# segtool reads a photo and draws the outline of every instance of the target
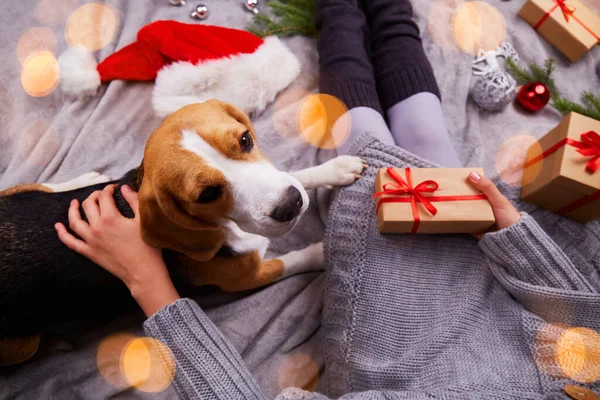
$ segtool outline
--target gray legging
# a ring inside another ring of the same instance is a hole
[[[317,14],[316,23],[319,34],[318,42],[321,92],[333,95],[340,99],[347,105],[352,123],[350,135],[346,141],[337,151],[345,155],[356,139],[366,131],[370,132],[385,143],[394,144],[446,167],[459,167],[461,164],[450,142],[439,98],[439,92],[433,71],[422,47],[418,28],[412,19],[412,8],[409,0],[317,0]],[[386,124],[384,113],[388,120]]]

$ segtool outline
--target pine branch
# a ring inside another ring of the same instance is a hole
[[[550,106],[554,108],[564,115],[574,112],[581,114],[600,121],[600,97],[599,97],[588,91],[582,93],[581,98],[584,104],[576,103],[566,98],[562,97],[557,88],[552,75],[556,68],[554,60],[550,58],[545,61],[543,68],[534,63],[529,65],[529,71],[519,66],[511,58],[507,58],[507,68],[509,72],[520,84],[524,84],[532,82],[540,82],[546,85],[551,94],[551,99]]]
[[[540,82],[546,84],[545,79],[546,81],[547,77],[544,69],[537,65],[532,63],[533,64],[529,64],[529,69],[530,67],[532,77],[534,82]]]
[[[552,99],[551,106],[559,111],[562,115],[566,115],[571,112],[575,112],[580,114],[600,121],[600,110],[595,109],[590,107],[586,107],[580,104],[574,102],[565,98],[559,96]]]
[[[593,92],[586,91],[582,93],[582,99],[585,103],[591,107],[594,107],[596,111],[600,113],[600,98],[592,93]]]
[[[548,81],[552,78],[551,77],[552,73],[554,72],[556,68],[554,59],[550,58],[549,58],[545,60],[544,65],[544,70],[546,78],[545,80]]]
[[[267,5],[270,9],[272,17],[263,12],[255,15],[252,25],[247,29],[251,32],[261,37],[273,35],[284,36],[301,35],[311,37],[317,37],[317,32],[314,23],[316,12],[314,0],[271,0]]]
[[[507,60],[507,68],[511,75],[516,79],[519,84],[523,84],[534,81],[531,75],[526,69],[520,67],[515,63],[513,59],[509,57]]]

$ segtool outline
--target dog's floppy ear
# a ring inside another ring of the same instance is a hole
[[[249,128],[253,128],[251,122],[247,114],[240,109],[236,107],[229,103],[224,102],[217,100],[209,100],[208,102],[214,103],[222,108],[231,116],[236,120],[241,123],[245,125]]]
[[[139,192],[139,203],[141,230],[142,236],[145,242],[154,247],[170,249],[184,254],[197,261],[206,261],[212,259],[225,242],[225,234],[222,228],[216,224],[195,219],[184,211],[173,196],[165,190],[158,188],[154,188],[147,176],[142,183]]]

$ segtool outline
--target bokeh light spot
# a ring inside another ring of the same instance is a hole
[[[543,325],[537,332],[533,353],[535,362],[539,370],[549,376],[560,379],[567,378],[582,383],[592,383],[600,380],[600,334],[588,328],[580,327],[571,327],[564,324],[554,323]]]
[[[555,352],[556,344],[563,332],[565,332],[569,327],[563,324],[552,323],[554,324],[545,324],[538,330],[534,344],[533,357],[535,363],[539,370],[550,377],[559,378],[563,378],[564,376],[562,371],[556,362]]]
[[[541,154],[542,149],[535,137],[529,134],[520,134],[512,137],[505,141],[500,147],[496,155],[495,163],[497,172],[502,181],[507,185],[513,187],[520,187],[524,184],[527,184],[534,180],[540,173],[544,160],[539,161],[528,168],[525,181],[524,178],[524,168],[530,147],[534,146],[532,150],[534,155]]]
[[[336,148],[345,142],[349,134],[351,123],[347,108],[342,101],[333,96],[325,94],[315,94],[306,98],[299,107],[297,115],[297,120],[298,128],[306,141],[316,147],[324,149],[332,149]]]
[[[590,329],[581,327],[567,329],[560,337],[557,343],[555,351],[556,360],[565,376],[575,381],[583,383],[591,383],[600,380],[600,334]]]
[[[127,333],[117,333],[109,336],[102,340],[97,351],[96,360],[99,372],[105,380],[117,388],[122,389],[129,387],[129,383],[121,371],[120,361],[122,352],[126,346],[131,340],[135,339],[134,335]]]
[[[493,6],[483,1],[471,1],[463,4],[457,9],[452,21],[452,32],[457,45],[463,51],[475,55],[481,50],[488,51],[497,49],[506,37],[506,23],[501,13]]]
[[[24,60],[21,75],[21,82],[24,89],[31,97],[41,97],[46,96],[53,92],[58,85],[60,78],[60,71],[58,63],[54,54],[48,51],[41,51],[31,55]]]
[[[39,120],[31,123],[26,126],[19,138],[19,148],[20,154],[27,164],[42,167],[46,167],[59,151],[60,145],[60,138],[56,129],[51,123],[45,120]]]
[[[85,47],[90,51],[95,51],[100,49],[107,45],[115,36],[119,22],[117,13],[108,5],[100,3],[89,3],[80,7],[71,14],[67,21],[65,29],[65,35],[67,42],[70,46],[80,45]]]
[[[80,2],[80,0],[40,0],[34,10],[34,17],[39,23],[51,25],[61,23],[67,20],[68,16],[76,9]]]
[[[38,52],[45,51],[55,54],[57,42],[53,32],[49,29],[45,27],[35,27],[25,32],[21,37],[17,45],[17,56],[21,65],[31,55]]]
[[[294,139],[300,136],[299,128],[296,120],[297,118],[299,108],[304,100],[312,94],[310,92],[302,88],[290,87],[278,95],[273,105],[272,121],[276,132],[286,139]]]
[[[129,341],[121,354],[121,371],[129,383],[141,391],[154,393],[162,391],[169,387],[175,375],[176,366],[174,356],[166,345],[155,339],[147,337],[142,337]]]
[[[280,389],[284,389],[290,387],[297,387],[309,391],[313,391],[316,389],[319,377],[319,373],[318,366],[312,358],[306,354],[300,352],[296,352],[288,356],[281,365],[278,376],[278,381]]]
[[[443,49],[456,49],[455,43],[453,39],[453,31],[452,26],[453,16],[460,5],[464,3],[464,0],[437,0],[432,6],[428,15],[427,24],[429,35],[436,44]]]

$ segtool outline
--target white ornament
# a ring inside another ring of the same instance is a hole
[[[208,17],[209,11],[208,7],[204,4],[198,4],[190,15],[191,18],[202,20],[207,18]]]
[[[245,0],[244,3],[247,10],[254,13],[254,14],[258,14],[259,12],[258,8],[259,2],[259,0]]]
[[[516,87],[516,81],[509,73],[497,70],[488,73],[477,80],[472,92],[472,97],[475,103],[482,109],[488,111],[498,111],[504,108],[513,100]]]
[[[185,0],[170,0],[169,3],[174,6],[185,6],[186,3]]]
[[[510,57],[516,62],[519,60],[519,55],[511,44],[507,42],[503,42],[496,50],[485,51],[482,49],[479,50],[477,57],[472,63],[473,75],[485,75],[500,68],[497,58],[502,57],[506,59]],[[481,63],[485,63],[482,66]]]

